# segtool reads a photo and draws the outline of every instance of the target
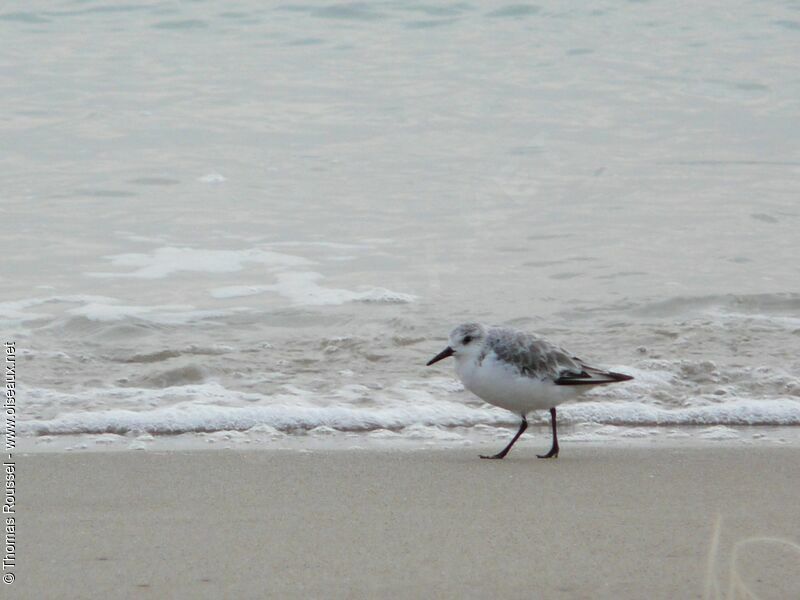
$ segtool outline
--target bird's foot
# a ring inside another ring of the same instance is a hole
[[[558,458],[558,454],[559,454],[558,450],[553,450],[551,449],[547,454],[541,455],[537,455],[538,458],[543,459],[554,458]]]
[[[503,459],[506,455],[502,453],[499,453],[495,455],[480,455],[481,460],[482,459]]]

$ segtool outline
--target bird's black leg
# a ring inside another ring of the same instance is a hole
[[[558,458],[559,448],[557,436],[556,407],[552,407],[550,410],[552,430],[552,445],[550,450],[547,454],[541,455],[537,455],[538,458]]]
[[[518,439],[526,429],[528,425],[526,418],[523,414],[522,419],[519,430],[507,446],[501,451],[498,454],[490,456],[485,455],[481,455],[480,458],[485,459],[503,459]]]

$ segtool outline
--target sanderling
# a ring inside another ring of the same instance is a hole
[[[557,457],[559,451],[556,420],[556,406],[578,396],[592,386],[631,380],[631,376],[592,367],[570,353],[538,336],[509,328],[489,327],[476,323],[468,323],[457,326],[450,334],[448,346],[426,364],[429,366],[449,356],[454,356],[456,373],[466,388],[487,402],[520,415],[522,419],[519,430],[507,446],[495,455],[480,458],[503,459],[527,427],[527,414],[535,410],[549,409],[552,429],[552,447],[546,455],[536,455],[540,458]]]

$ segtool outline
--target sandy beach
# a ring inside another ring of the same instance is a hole
[[[533,448],[522,448],[503,461],[479,461],[476,448],[414,451],[200,451],[190,452],[50,453],[19,456],[18,495],[19,519],[18,573],[13,598],[698,598],[727,598],[731,573],[761,598],[796,598],[800,589],[800,552],[783,542],[800,542],[800,450],[796,447],[639,448],[622,445],[568,447],[557,460],[536,460]],[[731,570],[732,545],[747,538],[775,537],[785,541],[754,541],[740,548],[736,568]]]

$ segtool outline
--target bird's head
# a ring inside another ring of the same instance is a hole
[[[449,340],[449,344],[446,348],[427,363],[427,367],[449,356],[454,356],[458,360],[462,360],[478,354],[481,350],[486,334],[486,328],[482,325],[478,323],[466,323],[458,326],[450,333]]]

